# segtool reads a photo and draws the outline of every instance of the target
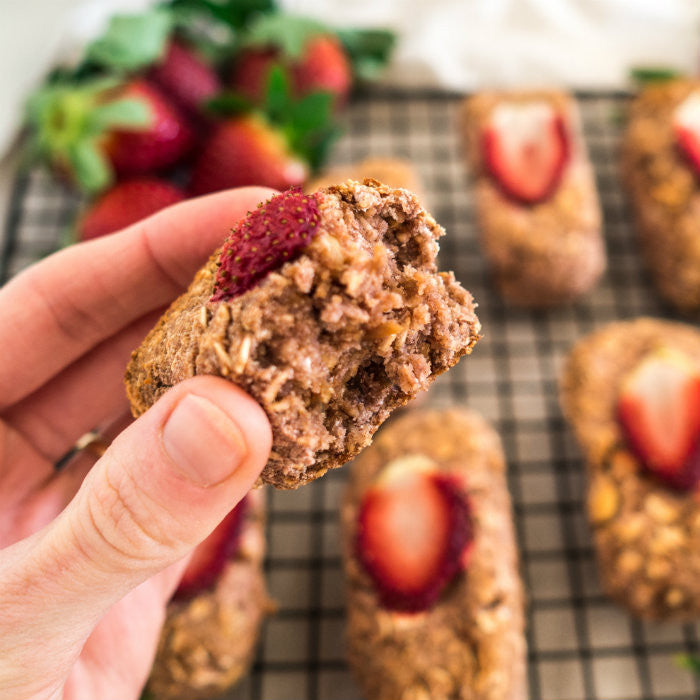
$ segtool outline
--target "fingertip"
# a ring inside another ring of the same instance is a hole
[[[239,428],[246,446],[246,455],[236,471],[236,478],[252,487],[268,460],[273,440],[270,422],[264,410],[253,398],[242,389],[230,381],[219,377],[209,376],[197,376],[183,381],[171,390],[174,394],[173,399],[177,402],[189,394],[201,397],[213,403],[226,413]]]

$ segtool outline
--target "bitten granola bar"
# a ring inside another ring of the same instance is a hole
[[[125,378],[133,413],[140,415],[174,384],[196,374],[216,374],[235,382],[259,401],[267,413],[273,427],[273,450],[261,480],[282,488],[295,488],[348,461],[369,443],[379,424],[467,353],[478,340],[480,327],[471,295],[457,283],[452,272],[437,272],[437,239],[445,232],[410,193],[369,180],[362,184],[352,181],[308,195],[293,190],[278,196],[248,215],[196,276],[188,291],[174,302],[132,357]]]

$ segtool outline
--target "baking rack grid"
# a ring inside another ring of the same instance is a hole
[[[456,124],[459,97],[443,94],[362,96],[347,109],[345,133],[332,154],[335,165],[369,156],[398,156],[411,160],[419,171],[432,212],[449,233],[442,241],[442,266],[451,268],[476,298],[485,334],[472,355],[438,381],[428,394],[432,406],[467,405],[491,419],[504,441],[525,585],[528,593],[529,696],[531,700],[688,700],[700,697],[700,681],[673,661],[678,653],[697,653],[700,648],[698,629],[693,625],[655,624],[637,621],[606,600],[597,581],[591,542],[582,507],[583,461],[558,408],[556,379],[564,355],[575,340],[605,322],[644,314],[674,317],[658,300],[640,263],[637,244],[617,177],[617,148],[625,99],[624,95],[579,94],[588,146],[594,161],[604,212],[609,269],[595,291],[579,304],[551,312],[518,311],[504,305],[494,292],[477,245],[472,204]],[[295,492],[269,492],[267,576],[271,593],[279,604],[279,612],[266,623],[252,671],[227,698],[239,700],[355,700],[362,697],[343,660],[344,610],[337,509],[346,474],[342,468]],[[5,279],[38,257],[54,249],[69,224],[77,201],[39,172],[18,177],[6,230],[0,271]]]

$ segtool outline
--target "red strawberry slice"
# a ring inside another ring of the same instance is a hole
[[[308,175],[308,166],[304,161],[292,153],[282,133],[276,130],[258,117],[247,116],[233,118],[221,123],[204,143],[193,169],[191,185],[192,192],[197,195],[240,186],[257,185],[283,190],[303,183]]]
[[[697,174],[700,174],[700,91],[696,90],[692,92],[676,109],[673,120],[673,125],[677,143]]]
[[[179,599],[189,598],[212,586],[220,575],[229,559],[235,556],[239,545],[241,528],[246,509],[246,503],[245,498],[232,510],[216,528],[194,551],[175,593],[175,597]]]
[[[617,405],[617,413],[623,431],[631,449],[642,462],[645,468],[668,486],[677,489],[692,489],[700,479],[700,371],[682,354],[666,349],[661,349],[647,355],[628,376],[622,386]]]
[[[318,231],[319,214],[317,198],[313,195],[305,195],[296,187],[272,198],[247,215],[232,231],[222,248],[212,301],[228,300],[251,289],[272,270],[297,257]]]
[[[548,103],[541,101],[523,103],[503,103],[494,109],[482,136],[483,159],[487,170],[500,186],[506,195],[521,203],[534,204],[545,200],[552,195],[559,183],[569,155],[569,146],[566,128],[561,115]]]
[[[95,238],[118,231],[170,205],[185,200],[185,193],[174,185],[166,181],[151,177],[144,177],[125,181],[116,185],[101,196],[87,208],[78,223],[78,239],[83,240]]]
[[[405,612],[417,612],[429,609],[438,599],[445,587],[466,565],[472,538],[470,507],[455,478],[440,473],[428,458],[413,455],[398,459],[385,468],[376,482],[366,493],[360,508],[355,546],[357,556],[374,583],[382,605],[387,609]]]

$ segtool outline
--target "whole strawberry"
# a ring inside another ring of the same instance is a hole
[[[80,240],[92,239],[118,231],[162,209],[185,199],[185,194],[181,189],[162,179],[142,177],[121,182],[103,194],[87,208],[79,220],[77,226],[77,235]]]
[[[335,96],[336,105],[344,104],[352,85],[352,71],[350,63],[345,51],[337,38],[331,35],[319,35],[308,40],[300,57],[291,66],[294,88],[297,95],[304,95],[318,90],[330,92]]]
[[[197,195],[230,188],[249,185],[265,186],[281,190],[303,183],[309,174],[309,168],[305,161],[292,151],[282,132],[277,130],[260,116],[248,115],[230,118],[219,124],[208,139],[204,141],[193,168],[190,188],[192,193]]]
[[[241,52],[237,57],[233,67],[231,82],[231,88],[254,104],[262,104],[265,97],[267,83],[270,70],[279,63],[277,50],[269,48],[250,48]]]
[[[297,98],[319,91],[327,92],[332,95],[335,108],[344,104],[355,80],[373,80],[388,61],[395,42],[395,36],[386,30],[357,30],[351,29],[335,30],[314,20],[285,13],[260,15],[248,28],[242,47],[234,63],[231,76],[231,88],[259,105],[264,98],[270,71],[273,66],[280,66],[289,74]]]
[[[295,96],[300,97],[316,91],[330,92],[334,97],[335,105],[340,106],[345,103],[352,85],[352,69],[344,50],[337,38],[329,34],[310,35],[299,55],[291,55],[285,52],[283,48],[272,45],[260,48],[250,48],[242,52],[235,63],[231,82],[232,88],[258,105],[263,101],[270,69],[276,65],[282,65],[289,71]]]
[[[178,39],[169,41],[164,56],[149,70],[148,77],[184,111],[190,115],[199,115],[205,102],[221,91],[221,82],[214,68],[209,64],[190,46]]]
[[[158,89],[143,79],[137,79],[121,84],[113,79],[99,79],[80,83],[71,82],[52,84],[34,94],[28,104],[29,148],[34,156],[50,166],[82,190],[91,193],[99,192],[111,184],[117,174],[121,176],[154,172],[176,164],[188,151],[192,142],[192,131],[188,121]]]
[[[173,104],[153,85],[142,79],[137,79],[126,84],[121,91],[122,97],[141,101],[149,110],[149,119],[147,125],[140,129],[116,129],[104,138],[105,150],[116,172],[119,176],[153,173],[175,164],[188,152],[192,144],[193,133],[188,122]]]

